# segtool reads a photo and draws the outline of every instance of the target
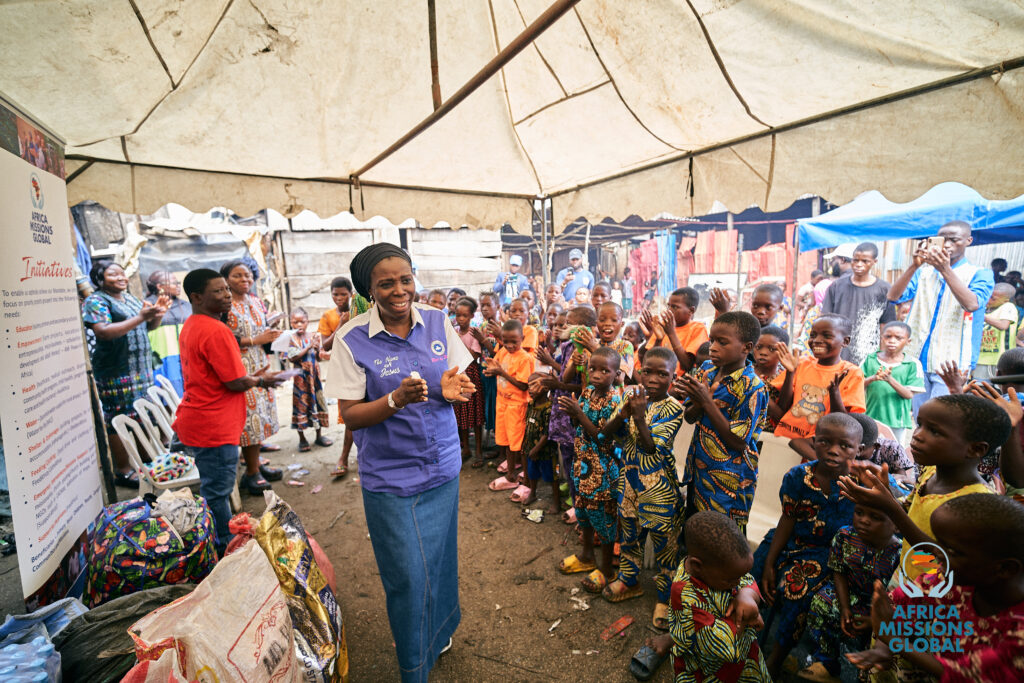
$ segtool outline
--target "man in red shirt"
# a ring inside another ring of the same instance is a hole
[[[192,270],[184,279],[183,288],[191,303],[193,314],[183,325],[179,339],[185,393],[177,412],[173,427],[190,455],[194,458],[201,477],[200,494],[207,502],[215,521],[218,551],[222,554],[230,537],[228,523],[231,516],[229,498],[234,486],[239,458],[239,443],[246,415],[244,392],[255,386],[271,388],[286,380],[277,373],[247,374],[242,362],[238,344],[231,331],[219,318],[231,308],[231,295],[226,282],[217,271],[207,269]]]

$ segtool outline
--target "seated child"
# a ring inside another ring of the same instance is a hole
[[[702,510],[714,510],[730,517],[744,534],[756,487],[759,454],[757,444],[768,403],[767,389],[748,360],[748,355],[759,337],[760,327],[752,315],[741,310],[721,314],[711,326],[711,359],[702,366],[696,378],[686,375],[674,380],[672,394],[683,400],[686,421],[697,424],[688,450],[684,481],[687,486],[686,516]]]
[[[853,522],[851,526],[842,527],[835,536],[828,559],[828,567],[833,575],[814,596],[811,602],[808,623],[810,636],[815,645],[812,655],[813,663],[798,675],[802,678],[813,680],[825,680],[829,677],[838,677],[840,673],[840,645],[854,652],[866,649],[871,639],[871,602],[875,581],[887,583],[895,572],[899,561],[901,540],[894,536],[895,527],[888,517],[876,510],[865,506],[855,505],[853,512]]]
[[[534,362],[533,356],[522,348],[522,326],[519,320],[510,320],[501,325],[502,346],[493,359],[488,359],[483,374],[497,378],[497,393],[495,431],[495,443],[506,454],[507,471],[489,484],[491,491],[515,490],[516,502],[528,493],[528,488],[517,483],[517,469],[522,466],[520,459],[525,427],[525,421],[528,398],[528,379],[533,370]]]
[[[913,462],[900,444],[893,440],[879,436],[877,422],[862,412],[849,414],[861,424],[863,434],[860,452],[857,457],[857,461],[867,461],[879,467],[886,466],[891,484],[900,496],[910,494],[916,481],[916,473]]]
[[[892,519],[903,540],[901,563],[914,544],[934,541],[931,523],[932,513],[941,505],[951,499],[971,493],[993,493],[978,473],[978,464],[984,456],[1005,442],[1011,430],[1011,423],[1004,410],[992,402],[971,394],[958,394],[938,397],[924,402],[918,413],[918,426],[911,442],[911,450],[914,460],[924,468],[913,493],[902,503],[893,496],[886,480],[869,471],[862,472],[863,485],[846,479],[840,483],[845,495],[857,503],[879,509]],[[912,581],[925,571],[919,565],[907,567],[907,577]]]
[[[768,659],[768,668],[773,677],[778,677],[785,657],[801,637],[806,614],[812,598],[827,578],[827,560],[834,536],[840,528],[852,523],[854,503],[840,494],[838,479],[848,473],[861,444],[861,429],[858,422],[845,413],[829,413],[820,417],[813,441],[817,459],[794,467],[784,476],[780,491],[783,512],[776,528],[769,531],[755,553],[754,577],[758,579],[762,594],[767,602],[778,609],[776,639]]]
[[[776,436],[791,439],[790,446],[806,460],[814,458],[815,452],[810,440],[821,417],[826,414],[840,412],[864,412],[865,404],[863,374],[858,366],[840,358],[841,351],[850,342],[851,322],[844,317],[834,314],[823,314],[813,323],[810,334],[810,348],[814,357],[797,362],[788,349],[780,344],[778,348],[780,362],[788,372],[780,395],[779,408],[785,412],[774,432]]]
[[[676,356],[670,349],[655,346],[645,356],[639,386],[630,388],[628,397],[604,427],[604,438],[618,437],[622,445],[623,460],[619,491],[620,563],[617,578],[601,592],[607,601],[614,603],[643,595],[639,580],[647,537],[651,536],[658,572],[655,577],[658,599],[652,623],[658,629],[668,628],[669,587],[678,564],[678,545],[681,528],[682,502],[677,482],[676,466],[672,450],[674,439],[683,419],[683,406],[668,393],[676,367]]]
[[[761,596],[750,572],[753,562],[749,546],[744,536],[728,517],[713,511],[701,511],[686,521],[687,555],[676,572],[671,591],[668,634],[648,639],[646,644],[662,656],[671,650],[677,681],[739,681],[750,683],[771,681],[757,641],[757,632],[764,626],[757,611]]]
[[[331,283],[331,296],[335,307],[326,311],[321,317],[318,324],[318,332],[321,339],[321,360],[328,360],[333,346],[335,333],[351,318],[359,313],[351,309],[356,302],[352,296],[354,289],[350,280],[345,277],[335,277]],[[332,477],[342,478],[347,475],[349,458],[354,441],[352,431],[346,428],[344,433],[342,450],[335,468],[331,473]],[[342,401],[338,400],[337,424],[344,424],[340,409]]]
[[[315,430],[315,445],[325,447],[332,445],[333,441],[321,434],[321,430],[329,425],[327,404],[323,391],[318,358],[321,346],[320,336],[308,332],[308,315],[303,308],[297,307],[292,311],[290,323],[294,332],[289,343],[289,348],[285,355],[287,360],[302,372],[293,378],[293,402],[291,427],[298,432],[300,452],[308,452],[312,448],[305,438],[304,429],[311,427]]]
[[[654,336],[649,346],[668,346],[675,354],[678,361],[678,374],[684,374],[694,366],[698,349],[705,342],[709,340],[707,328],[702,322],[691,320],[699,303],[699,294],[694,288],[684,287],[672,292],[668,299],[666,311],[656,319],[652,315],[648,309],[640,316]]]
[[[787,372],[780,362],[779,358],[778,347],[788,345],[790,339],[788,333],[784,329],[774,326],[769,326],[761,328],[761,334],[754,347],[753,358],[755,372],[761,379],[767,387],[769,400],[766,415],[764,431],[773,432],[783,414],[779,404],[781,392],[787,378]]]
[[[587,572],[588,576],[581,582],[587,591],[597,593],[605,587],[613,575],[612,562],[616,534],[616,484],[619,477],[620,467],[611,442],[601,436],[601,430],[622,400],[621,393],[614,385],[620,362],[618,354],[609,347],[600,347],[590,355],[588,363],[588,384],[581,394],[578,402],[570,396],[563,396],[558,399],[559,404],[576,425],[575,450],[571,474],[576,490],[575,513],[583,538],[583,550],[562,560],[559,569],[564,574]],[[594,547],[595,535],[601,544],[601,561],[599,569],[595,562]]]
[[[554,475],[558,460],[558,445],[547,437],[552,405],[549,390],[540,382],[546,375],[542,373],[534,373],[529,376],[529,388],[530,398],[527,409],[523,451],[527,456],[526,477],[530,492],[522,502],[524,506],[537,501],[536,489],[540,480],[551,484],[552,496],[547,510],[547,514],[558,514],[561,509],[558,483]]]
[[[898,629],[903,619],[896,609],[907,615],[912,604],[918,609],[929,604],[948,605],[946,615],[956,608],[956,617],[942,620],[962,625],[962,636],[950,636],[951,642],[943,642],[939,652],[901,652],[897,666],[897,675],[906,673],[904,663],[943,682],[962,683],[981,681],[1024,681],[1024,507],[1006,497],[981,494],[967,494],[950,499],[935,510],[931,520],[936,542],[946,553],[954,584],[942,598],[909,598],[901,588],[894,589],[891,602],[878,582],[872,608],[872,621]],[[873,650],[848,655],[849,660],[864,670],[877,670],[892,663],[892,653],[908,649],[903,647],[909,638],[880,632]],[[907,625],[916,629],[919,624]]]
[[[881,344],[879,350],[868,355],[860,366],[865,377],[866,413],[874,419],[890,427],[893,431],[897,441],[904,442],[904,435],[907,429],[913,429],[912,403],[913,395],[924,391],[924,378],[923,369],[919,360],[908,356],[903,352],[911,338],[911,327],[902,321],[892,321],[883,326],[881,333]]]

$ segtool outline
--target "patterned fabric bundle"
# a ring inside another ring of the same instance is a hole
[[[166,518],[153,515],[150,503],[140,497],[106,506],[90,530],[86,558],[87,563],[86,584],[83,600],[89,607],[95,607],[115,598],[164,585],[184,583],[199,583],[216,565],[215,535],[212,516],[204,499],[196,497],[196,504],[200,507],[198,519],[192,527],[179,534]]]
[[[165,483],[181,478],[195,466],[193,458],[177,453],[164,453],[147,465],[151,478],[158,483]]]

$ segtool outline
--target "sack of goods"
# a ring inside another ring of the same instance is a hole
[[[211,572],[217,561],[212,515],[205,501],[184,488],[177,491],[165,491],[158,499],[149,494],[145,497],[119,502],[105,507],[88,532],[86,584],[83,601],[91,608],[115,598],[164,585],[199,582]]]

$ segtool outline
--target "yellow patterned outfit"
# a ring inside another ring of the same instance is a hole
[[[650,534],[659,571],[655,578],[659,602],[668,604],[670,584],[678,565],[678,544],[682,513],[682,500],[676,481],[676,471],[672,445],[683,418],[683,406],[670,395],[664,399],[649,403],[644,416],[656,448],[653,453],[644,452],[638,447],[636,426],[631,418],[624,428],[622,468],[619,480],[619,502],[620,560],[618,580],[631,587],[638,583],[646,539]]]

